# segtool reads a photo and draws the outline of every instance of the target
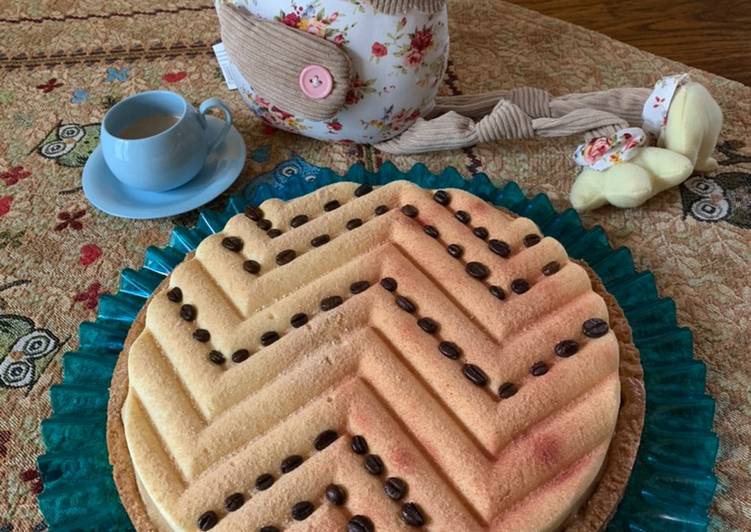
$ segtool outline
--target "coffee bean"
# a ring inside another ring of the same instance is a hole
[[[389,208],[385,205],[380,205],[375,208],[375,213],[377,216],[381,216],[389,211]]]
[[[324,211],[329,212],[334,210],[340,207],[341,205],[339,201],[335,200],[331,200],[324,205]]]
[[[260,341],[263,347],[268,346],[279,340],[280,336],[276,331],[267,331],[261,336]]]
[[[514,293],[518,294],[522,294],[528,291],[530,287],[529,283],[523,279],[514,279],[511,284],[511,289]]]
[[[532,365],[530,369],[530,373],[534,376],[542,376],[548,372],[548,368],[546,364],[542,361],[538,361]]]
[[[308,517],[315,511],[315,506],[311,502],[307,501],[302,501],[293,505],[291,511],[291,516],[294,520],[299,521],[305,520]]]
[[[489,235],[487,228],[483,227],[478,227],[474,229],[473,230],[473,234],[477,237],[483,240],[487,239]]]
[[[486,266],[478,262],[469,262],[466,266],[466,270],[468,274],[474,278],[482,280],[488,277],[490,273]]]
[[[356,218],[348,221],[346,225],[347,230],[353,230],[359,227],[363,224],[362,220],[358,218]]]
[[[463,247],[457,244],[451,244],[447,246],[447,250],[449,254],[453,257],[457,259],[460,259],[463,255],[464,252]]]
[[[200,342],[204,343],[209,341],[210,339],[210,333],[208,330],[199,328],[194,331],[192,335],[194,339]]]
[[[413,218],[417,216],[419,211],[416,207],[410,204],[407,204],[401,208],[401,212],[405,215],[411,218]]]
[[[451,199],[449,193],[443,190],[439,190],[434,193],[433,198],[436,202],[444,206],[446,206],[450,203]]]
[[[474,384],[478,386],[483,386],[487,384],[488,378],[484,371],[477,366],[473,364],[464,364],[462,371],[466,378],[470,380]]]
[[[276,263],[281,266],[287,264],[292,261],[296,258],[296,252],[290,248],[279,253],[276,257]]]
[[[531,247],[537,244],[541,241],[541,237],[539,235],[535,234],[529,234],[524,237],[523,242],[526,248],[527,247]]]
[[[471,220],[471,216],[468,212],[461,210],[460,210],[455,213],[455,218],[464,224],[468,224]]]
[[[316,237],[311,240],[311,246],[315,247],[319,247],[322,246],[330,241],[330,236],[326,234],[323,234]]]
[[[245,208],[244,212],[245,216],[252,220],[256,222],[262,219],[264,215],[262,210],[258,207],[250,205]]]
[[[275,526],[264,526],[259,529],[259,532],[281,532],[280,529]]]
[[[425,226],[424,227],[424,232],[429,236],[433,238],[439,238],[440,234],[437,228],[431,225],[427,225]]]
[[[260,264],[254,260],[246,260],[243,264],[243,269],[247,272],[253,274],[258,274],[261,268]]]
[[[374,532],[374,526],[371,520],[367,516],[361,515],[354,515],[349,521],[347,525],[347,532]]]
[[[322,432],[315,438],[314,443],[314,448],[319,451],[323,450],[335,441],[338,437],[337,431],[332,430],[327,430]]]
[[[500,300],[504,300],[506,296],[505,292],[501,287],[493,285],[492,284],[489,288],[489,292],[495,297]]]
[[[355,435],[352,439],[351,444],[351,449],[355,454],[362,455],[368,452],[369,448],[367,441],[363,436],[359,435]]]
[[[341,506],[345,504],[347,498],[345,490],[341,486],[333,484],[329,484],[325,489],[325,496],[327,500],[331,503],[336,506]]]
[[[609,327],[608,323],[601,319],[597,318],[593,318],[585,321],[582,328],[584,335],[591,338],[598,338],[604,336],[609,331]]]
[[[305,325],[308,321],[308,316],[304,313],[297,313],[290,318],[291,325],[295,328],[299,328]]]
[[[412,301],[407,298],[403,296],[397,296],[395,300],[396,304],[404,311],[409,313],[413,313],[416,311],[416,307]]]
[[[257,227],[264,231],[267,231],[272,228],[272,224],[273,225],[271,221],[267,219],[262,219],[256,222]]]
[[[433,334],[437,332],[439,328],[439,324],[431,318],[427,317],[422,317],[417,322],[418,326],[424,331],[429,334]]]
[[[196,309],[193,305],[185,304],[181,306],[180,312],[180,316],[183,320],[187,321],[191,321],[195,320],[197,314]]]
[[[245,498],[242,493],[233,493],[225,499],[224,506],[228,512],[232,512],[237,510],[245,503]]]
[[[373,187],[369,185],[365,184],[362,184],[355,190],[354,195],[357,197],[361,197],[373,191]]]
[[[355,295],[363,292],[369,288],[370,284],[368,281],[360,281],[353,283],[350,287],[350,292]]]
[[[499,393],[500,398],[505,399],[509,398],[516,394],[518,390],[514,384],[510,382],[506,382],[499,387],[498,395]]]
[[[219,351],[215,350],[211,350],[208,355],[208,359],[213,363],[217,365],[221,365],[225,363],[225,358],[223,354]]]
[[[385,289],[390,292],[394,292],[397,288],[398,286],[396,280],[390,277],[384,277],[380,282],[381,286]]]
[[[324,299],[320,302],[320,309],[323,311],[328,311],[333,309],[337,307],[343,303],[343,298],[337,295],[331,296]]]
[[[266,473],[258,476],[255,482],[255,486],[259,491],[263,491],[268,489],[274,484],[275,480],[274,476],[270,474]]]
[[[504,258],[509,257],[511,253],[511,249],[509,245],[505,242],[501,240],[495,239],[491,239],[488,244],[489,249],[494,253]]]
[[[168,300],[174,303],[182,302],[183,295],[181,289],[178,287],[174,287],[167,292],[167,296]]]
[[[277,238],[278,236],[282,235],[282,231],[278,229],[269,229],[271,230],[267,231],[267,236],[273,239],[273,238]]]
[[[309,221],[309,217],[303,213],[292,218],[290,222],[290,226],[294,228],[296,228],[303,225]]]
[[[234,352],[231,356],[232,361],[236,363],[240,363],[248,359],[250,355],[249,351],[246,349],[241,349]]]
[[[403,498],[406,494],[407,490],[407,485],[405,481],[400,478],[396,477],[391,477],[386,480],[384,486],[384,490],[387,496],[393,500],[399,500]]]
[[[401,509],[401,517],[407,525],[415,527],[421,527],[425,524],[425,520],[422,514],[420,507],[415,503],[410,502],[403,505]]]
[[[216,513],[212,511],[207,511],[200,516],[197,521],[197,525],[200,531],[206,531],[212,529],[218,522],[218,518]]]
[[[365,457],[364,466],[367,472],[373,475],[379,475],[383,472],[384,466],[383,462],[379,456],[374,454],[370,454]]]
[[[560,357],[565,358],[572,356],[578,352],[579,347],[578,343],[574,340],[563,340],[556,345],[554,349],[555,354]]]
[[[461,356],[462,352],[461,348],[454,343],[449,341],[441,341],[438,346],[439,352],[445,356],[451,359],[456,360]]]
[[[280,469],[283,474],[289,473],[298,467],[302,464],[304,460],[302,456],[298,455],[292,455],[287,457],[281,462]]]
[[[550,276],[556,273],[560,270],[560,264],[556,261],[552,261],[547,264],[543,267],[542,272],[545,276]]]

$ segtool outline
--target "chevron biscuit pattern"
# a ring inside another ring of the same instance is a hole
[[[277,530],[401,530],[423,525],[428,530],[556,530],[586,499],[602,467],[615,426],[620,399],[618,340],[607,326],[609,310],[582,267],[570,261],[558,241],[541,237],[531,220],[512,217],[459,189],[438,196],[403,181],[374,190],[342,182],[288,203],[269,199],[259,210],[232,218],[222,233],[207,238],[148,303],[143,329],[127,348],[128,393],[121,412],[129,457],[152,525],[158,529]],[[407,491],[397,502],[385,494],[384,481],[398,477]],[[365,454],[351,441],[357,434],[368,445]],[[332,484],[341,497],[325,495]]]

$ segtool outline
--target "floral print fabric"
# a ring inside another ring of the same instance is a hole
[[[276,21],[330,41],[344,48],[351,57],[354,71],[345,105],[333,119],[323,122],[298,117],[271,105],[232,67],[233,74],[244,100],[257,115],[276,127],[327,141],[366,143],[373,144],[390,138],[402,132],[431,109],[446,67],[448,54],[447,12],[445,8],[431,15],[412,9],[407,14],[389,15],[375,12],[369,4],[356,0],[236,0],[237,4],[264,18]]]
[[[659,136],[661,131],[667,124],[668,114],[672,100],[678,87],[688,82],[690,78],[688,74],[680,74],[678,75],[668,76],[664,77],[656,83],[653,91],[645,102],[642,115],[643,117],[643,128],[650,133]]]
[[[630,160],[638,153],[639,149],[646,142],[646,135],[641,128],[627,128],[618,131],[613,136],[593,138],[589,142],[579,145],[574,154],[574,159],[577,165],[599,171],[607,170],[617,164]]]

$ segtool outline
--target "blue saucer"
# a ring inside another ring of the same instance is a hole
[[[86,197],[95,207],[108,214],[119,217],[134,219],[153,219],[177,215],[197,208],[214,199],[232,185],[244,167],[246,154],[245,142],[233,125],[222,144],[210,154],[206,164],[196,177],[181,187],[165,192],[153,192],[140,190],[129,187],[119,181],[109,169],[103,158],[101,146],[97,147],[84,166],[82,180],[83,190]],[[210,135],[217,134],[225,122],[212,116],[206,116]]]

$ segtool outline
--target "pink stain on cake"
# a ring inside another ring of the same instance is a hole
[[[549,435],[542,435],[534,442],[534,456],[537,461],[547,466],[554,466],[560,459],[560,443],[558,439]]]
[[[405,448],[400,447],[393,450],[389,455],[389,463],[393,464],[394,468],[405,474],[410,474],[414,472],[415,461],[413,455]]]

